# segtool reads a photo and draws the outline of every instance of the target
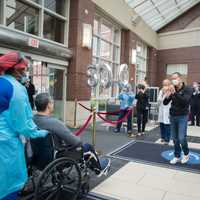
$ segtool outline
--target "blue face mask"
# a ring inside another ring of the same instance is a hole
[[[26,76],[22,76],[20,81],[23,85],[24,84],[28,81],[29,81],[29,78],[25,75]]]

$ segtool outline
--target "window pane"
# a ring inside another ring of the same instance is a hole
[[[119,63],[119,55],[120,57],[119,52],[119,47],[114,46],[113,51],[113,61]]]
[[[99,33],[98,29],[99,23],[97,19],[94,19],[94,23],[93,30],[94,34],[98,34]]]
[[[3,24],[3,1],[0,1],[0,24]]]
[[[64,15],[65,13],[65,9],[64,11],[65,5],[65,1],[67,0],[45,0],[44,2],[44,6],[49,9],[61,15]]]
[[[6,3],[6,23],[8,27],[12,28],[32,34],[37,35],[38,35],[38,24],[39,14],[39,10],[23,3],[17,0],[7,0]]]
[[[93,37],[93,55],[95,56],[99,55],[99,39],[97,37]]]
[[[106,40],[111,41],[112,39],[112,29],[108,26],[104,24],[102,24],[101,27],[101,37]]]
[[[120,30],[116,29],[115,28],[114,35],[114,43],[119,44],[120,42]]]
[[[101,58],[108,59],[112,58],[111,57],[111,45],[109,43],[102,41],[101,42],[101,47],[100,54]]]
[[[44,38],[55,41],[60,43],[64,43],[64,21],[60,20],[45,13],[44,16]]]

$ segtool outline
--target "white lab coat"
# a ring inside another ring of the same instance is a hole
[[[170,124],[170,113],[169,113],[171,105],[171,101],[168,105],[164,105],[163,102],[164,98],[165,100],[165,95],[164,95],[162,90],[160,90],[158,97],[158,103],[159,109],[158,118],[158,122],[166,124]]]

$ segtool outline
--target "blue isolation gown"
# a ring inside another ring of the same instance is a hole
[[[0,77],[0,199],[6,196],[11,193],[21,190],[27,180],[27,173],[25,159],[24,150],[24,146],[20,138],[20,134],[26,137],[34,138],[39,137],[44,137],[49,133],[44,130],[38,130],[37,127],[32,120],[32,112],[31,108],[29,104],[27,93],[25,87],[20,84],[15,78],[9,75],[4,75]]]
[[[135,98],[135,96],[133,92],[128,92],[130,93],[125,92],[121,92],[123,93],[120,93],[118,99],[119,97],[120,103],[120,109],[123,110],[127,109],[128,107],[132,107],[133,102]]]

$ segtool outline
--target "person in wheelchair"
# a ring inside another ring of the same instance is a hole
[[[89,168],[96,173],[97,177],[99,177],[103,175],[107,175],[110,168],[110,160],[106,158],[98,158],[98,157],[92,145],[88,144],[83,144],[80,139],[80,138],[76,136],[65,126],[63,122],[51,116],[54,109],[53,102],[48,93],[41,93],[36,96],[35,100],[35,104],[37,111],[33,119],[39,128],[47,130],[51,134],[48,134],[45,138],[41,138],[35,139],[31,141],[31,145],[33,150],[33,161],[38,167],[42,169],[46,166],[53,161],[53,155],[54,149],[51,140],[52,135],[54,137],[53,142],[56,143],[56,146],[67,149],[66,153],[66,158],[69,152],[77,151],[81,147],[83,151],[84,160],[90,163]],[[61,155],[64,157],[65,155]]]

